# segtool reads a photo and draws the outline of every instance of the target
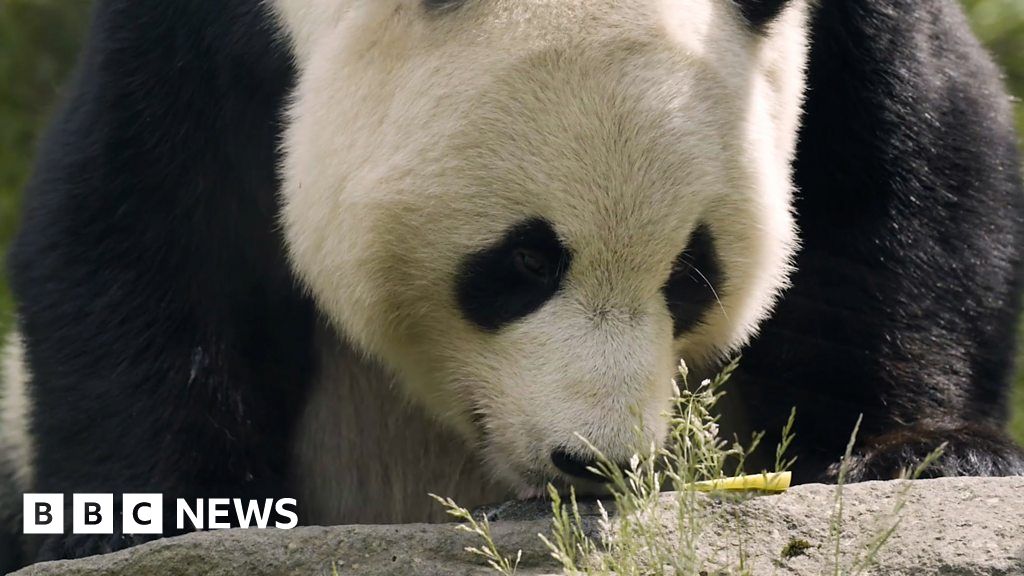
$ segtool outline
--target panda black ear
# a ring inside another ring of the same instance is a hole
[[[744,18],[749,22],[751,26],[759,30],[763,28],[773,20],[782,10],[788,4],[788,0],[732,0],[738,7]]]

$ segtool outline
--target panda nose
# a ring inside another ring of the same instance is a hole
[[[569,453],[561,449],[556,449],[551,454],[551,460],[555,467],[562,472],[575,478],[596,482],[604,482],[607,480],[600,475],[595,473],[587,468],[597,468],[597,459],[593,457],[582,457],[578,455]]]

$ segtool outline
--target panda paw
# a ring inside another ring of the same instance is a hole
[[[110,553],[132,547],[153,540],[156,536],[113,534],[94,535],[74,534],[54,535],[44,540],[37,556],[37,561],[69,560]]]
[[[998,429],[985,426],[965,425],[960,427],[932,428],[921,426],[909,427],[869,439],[853,454],[846,467],[845,482],[859,482],[873,480],[889,480],[901,477],[905,470],[912,470],[921,464],[933,450],[945,444],[944,450],[938,460],[920,474],[924,478],[959,476],[1007,476],[1024,475],[1024,450]],[[825,478],[833,483],[839,479],[840,463],[831,464]]]

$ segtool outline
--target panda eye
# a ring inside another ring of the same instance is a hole
[[[694,232],[689,240],[687,248],[678,256],[668,280],[662,290],[673,319],[675,338],[699,325],[707,313],[715,304],[719,296],[716,291],[721,289],[725,279],[715,248],[714,239],[707,225],[700,225]]]
[[[495,331],[538,310],[558,292],[571,263],[572,255],[562,243],[551,224],[543,219],[531,219],[514,227],[496,244],[466,257],[456,278],[455,296],[463,317],[486,331]]]
[[[542,283],[547,283],[552,275],[552,266],[544,255],[534,250],[519,248],[513,253],[514,263],[517,271],[524,277]]]

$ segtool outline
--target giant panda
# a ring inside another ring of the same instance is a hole
[[[705,374],[739,351],[744,358],[727,397],[725,421],[731,431],[777,430],[797,406],[796,480],[829,481],[856,419],[865,415],[850,471],[854,480],[890,478],[942,442],[950,443],[933,474],[1024,474],[1024,456],[1003,433],[1024,267],[1024,196],[1008,97],[954,0],[224,0],[99,0],[76,77],[40,149],[8,267],[18,302],[18,329],[7,345],[0,415],[5,507],[16,518],[21,492],[163,493],[167,498],[295,496],[305,524],[434,521],[441,516],[425,493],[445,493],[470,506],[539,495],[548,482],[597,492],[583,435],[615,462],[664,439],[673,376],[679,359]],[[139,543],[142,537],[67,535],[27,538],[4,549],[8,565],[109,552]]]

